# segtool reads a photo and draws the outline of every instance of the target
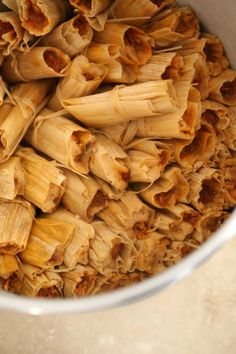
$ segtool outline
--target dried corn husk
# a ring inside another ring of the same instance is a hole
[[[3,50],[3,54],[5,55],[9,55],[14,50],[18,49],[20,46],[23,40],[25,30],[21,27],[21,23],[19,18],[17,14],[12,11],[8,11],[10,12],[0,12],[0,30],[1,34],[0,41],[0,50]]]
[[[89,17],[94,17],[102,13],[110,6],[111,2],[111,0],[92,0],[88,1],[80,0],[69,0],[71,5],[85,15]]]
[[[234,208],[236,203],[236,177],[235,179],[236,173],[236,156],[232,157],[219,162],[219,166],[220,168],[223,172],[224,177],[225,197],[225,203],[224,208]]]
[[[46,103],[45,99],[51,87],[51,82],[47,80],[43,80],[41,81],[24,84],[15,85],[11,94],[15,101],[15,105],[11,105],[5,101],[0,110],[0,162],[7,160],[13,153],[17,147],[34,118],[38,112]]]
[[[200,129],[196,131],[195,137],[191,141],[183,140],[174,140],[170,141],[173,148],[174,154],[175,159],[177,163],[185,169],[185,172],[191,172],[193,169],[196,170],[199,168],[213,156],[215,151],[217,141],[214,129],[210,124],[203,122]]]
[[[22,166],[25,172],[25,180],[24,197],[46,213],[52,212],[60,202],[60,201],[65,190],[66,182],[66,177],[62,173],[55,165],[55,164],[38,155],[33,149],[29,148],[22,148],[16,152],[16,156],[20,157]]]
[[[7,89],[7,85],[6,84],[2,79],[0,75],[0,105],[1,107],[4,101],[4,97],[6,93]],[[1,64],[1,59],[0,61],[0,66]]]
[[[103,80],[107,74],[108,68],[101,64],[90,63],[87,58],[81,55],[75,58],[65,73],[65,77],[59,81],[55,92],[48,104],[49,108],[55,111],[62,109],[62,100],[64,99],[83,96],[89,95],[96,91],[96,90]]]
[[[90,171],[96,176],[104,180],[119,190],[123,190],[127,187],[129,179],[128,155],[122,150],[120,146],[113,141],[101,134],[96,134],[96,140],[92,149],[92,155],[90,161]]]
[[[145,272],[143,272],[135,271],[137,272],[128,273],[128,274],[113,273],[106,276],[101,279],[99,279],[100,281],[101,282],[97,281],[96,288],[96,294],[97,292],[101,293],[114,290],[118,288],[125,287],[141,281],[148,276]]]
[[[199,247],[199,243],[196,241],[192,239],[183,242],[177,241],[173,241],[169,247],[169,248],[166,253],[164,259],[164,264],[168,266],[171,266],[175,264],[188,255]]]
[[[235,106],[236,104],[236,71],[229,69],[225,69],[220,75],[216,77],[211,79],[209,83],[210,93],[209,97],[214,100],[218,102],[222,103],[228,106]]]
[[[15,0],[2,0],[2,4],[3,4],[8,7],[8,8],[12,10],[16,13],[18,13],[18,9],[17,4]]]
[[[26,276],[24,278],[23,286],[20,292],[23,296],[24,295],[32,297],[40,297],[55,298],[62,297],[63,281],[59,274],[49,271],[45,271],[45,272],[40,274],[36,276],[32,280],[30,277]]]
[[[199,90],[201,97],[202,100],[206,99],[208,96],[210,91],[209,84],[210,77],[206,61],[204,59],[201,55],[197,61],[196,60],[195,67],[195,75],[193,81],[194,86]]]
[[[105,275],[114,272],[120,272],[125,273],[131,270],[134,270],[135,258],[134,246],[132,241],[127,237],[118,235],[110,230],[104,222],[100,221],[96,221],[91,224],[95,230],[95,236],[90,245],[89,254],[89,264],[94,268],[100,273]]]
[[[76,229],[69,243],[65,249],[64,256],[64,263],[67,268],[72,269],[78,264],[88,265],[88,256],[91,243],[94,238],[95,234],[94,228],[89,224],[81,220],[79,216],[72,213],[65,209],[60,209],[53,213],[49,215],[49,218],[56,220],[58,220],[72,224],[76,226]]]
[[[19,293],[20,290],[22,286],[23,276],[23,275],[19,267],[16,257],[10,255],[5,254],[7,255],[2,254],[4,255],[0,255],[0,286],[6,291],[15,293]]]
[[[172,52],[167,53],[163,53],[157,54],[152,56],[148,63],[140,67],[139,73],[137,78],[137,82],[143,82],[155,80],[166,79],[172,79],[174,82],[179,80],[181,76],[181,72],[183,69],[184,64],[183,59],[178,53]]]
[[[103,81],[109,83],[130,84],[136,81],[138,75],[139,67],[138,65],[134,64],[126,64],[120,61],[120,59],[116,59],[118,60],[113,60],[105,64],[108,68],[108,73]]]
[[[56,114],[51,114],[55,112],[48,109],[43,109],[35,120],[33,125],[30,127],[25,136],[25,140],[30,143],[33,147],[68,167],[80,173],[85,174],[89,173],[89,161],[90,155],[89,148],[94,139],[91,132],[76,124],[64,117]]]
[[[101,127],[110,126],[123,123],[135,119],[140,119],[145,116],[148,117],[159,115],[177,110],[175,91],[171,80],[159,80],[128,86],[116,86],[113,90],[90,96],[63,100],[66,110],[86,125],[101,128]]]
[[[23,195],[24,193],[25,180],[24,171],[21,165],[20,158],[16,157],[10,157],[7,161],[1,164],[0,165],[0,198],[4,199],[11,200],[15,199],[17,195]]]
[[[93,36],[93,31],[87,21],[85,17],[80,13],[68,21],[63,23],[59,26],[55,28],[52,32],[42,38],[39,45],[48,46],[53,46],[60,49],[67,54],[72,58],[80,54],[91,41]]]
[[[193,205],[195,209],[199,210],[201,212],[209,212],[213,210],[219,210],[223,209],[224,201],[224,191],[223,176],[221,171],[216,169],[210,168],[202,168],[191,175],[189,179],[189,184],[190,188],[188,196],[188,201]]]
[[[96,279],[97,278],[96,274],[97,272],[93,268],[89,266],[84,266],[78,265],[72,270],[61,274],[64,282],[64,286],[63,291],[64,297],[83,297],[91,294],[94,288]]]
[[[86,221],[91,222],[96,214],[105,207],[105,201],[106,197],[97,183],[92,176],[81,177],[78,175],[70,171],[65,169],[64,173],[67,179],[67,184],[64,195],[63,194],[62,202],[66,208]]]
[[[122,191],[114,187],[103,180],[95,176],[93,176],[94,179],[103,193],[104,194],[106,195],[108,199],[115,200],[119,200],[121,196],[126,192],[123,189]]]
[[[119,0],[115,0],[110,9],[110,16],[115,19],[123,19],[125,23],[129,23],[133,25],[140,25],[146,22],[148,18],[150,18],[154,16],[162,10],[167,7],[175,4],[175,0],[163,0],[159,1],[143,0],[125,0],[127,1]]]
[[[120,57],[121,61],[127,64],[134,64],[141,65],[146,64],[151,57],[152,53],[150,37],[144,32],[136,27],[124,24],[112,22],[107,22],[105,26],[103,31],[95,33],[94,38],[95,41],[102,43],[110,44],[112,39],[112,44],[117,45],[120,49],[121,53]]]
[[[165,11],[153,18],[152,22],[148,25],[146,31],[155,42],[157,48],[172,46],[184,41],[194,38],[198,38],[199,34],[199,23],[198,19],[196,15],[192,9],[188,7],[178,7],[180,8],[175,8]]]
[[[156,207],[161,208],[168,209],[174,206],[178,202],[183,202],[183,203],[187,202],[187,196],[189,192],[189,185],[187,181],[183,175],[182,176],[181,170],[177,167],[171,167],[165,171],[160,178],[152,185],[144,190],[140,192],[140,195],[143,200]],[[136,186],[138,189],[144,187],[141,184]]]
[[[0,201],[0,227],[1,231],[0,236],[0,253],[15,255],[18,253],[23,251],[26,247],[32,224],[34,216],[34,208],[31,204],[26,201],[22,199],[16,199],[13,201]]]
[[[135,240],[135,246],[137,250],[138,255],[137,256],[137,263],[136,270],[142,271],[153,274],[156,272],[156,265],[160,263],[165,254],[166,249],[170,242],[166,237],[166,236],[157,232],[151,232],[143,239],[139,239]]]
[[[35,47],[30,50],[24,53],[18,52],[12,54],[5,59],[2,65],[2,73],[3,77],[7,82],[12,83],[24,81],[24,82],[48,78],[61,77],[65,76],[65,68],[70,64],[70,59],[68,55],[63,52],[59,49],[52,47]]]
[[[61,22],[63,22],[67,17],[71,10],[67,1],[63,0],[16,0],[18,10],[22,25],[30,34],[37,36],[42,36],[48,33]]]
[[[142,202],[134,193],[129,191],[122,195],[118,201],[112,200],[108,201],[106,208],[99,212],[99,218],[103,220],[107,224],[111,230],[120,234],[124,234],[124,232],[128,232],[129,235],[137,238],[141,238],[151,229],[155,215],[155,211]]]
[[[216,146],[216,148],[214,154],[211,159],[212,160],[208,162],[211,164],[207,167],[213,167],[213,168],[217,167],[220,162],[231,158],[231,153],[227,146],[223,143],[219,142],[218,143]],[[208,163],[204,164],[207,165],[207,164]]]
[[[202,243],[210,237],[215,231],[219,229],[223,222],[229,217],[229,213],[222,211],[217,211],[213,210],[215,211],[210,211],[207,213],[202,214],[197,223],[196,226],[195,230],[192,236],[192,238],[196,240],[197,242]]]
[[[114,140],[116,143],[122,147],[124,147],[130,143],[134,138],[137,132],[137,126],[135,121],[131,121],[129,122],[116,125],[102,128],[101,130],[105,136],[106,136],[110,139]]]
[[[46,218],[38,218],[34,221],[29,238],[26,249],[19,255],[21,260],[25,263],[41,268],[47,269],[51,269],[54,267],[62,264],[64,252],[69,243],[74,235],[76,229],[76,225],[62,221]]]
[[[86,56],[90,62],[98,63],[107,64],[112,61],[117,59],[120,55],[120,50],[119,46],[113,44],[107,43],[102,43],[92,42],[88,47],[85,52]]]
[[[224,137],[223,140],[224,144],[226,144],[228,148],[229,148],[234,151],[236,151],[236,105],[235,107],[231,107],[230,111],[229,109],[230,117],[230,122],[227,128],[222,132]]]

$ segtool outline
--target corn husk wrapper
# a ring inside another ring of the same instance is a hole
[[[140,67],[139,73],[136,82],[144,82],[154,80],[168,79],[172,79],[174,82],[179,80],[181,76],[181,72],[183,69],[184,64],[183,59],[178,53],[172,52],[167,53],[163,53],[157,54],[152,56],[148,63]]]
[[[137,263],[136,270],[142,271],[153,274],[156,272],[156,265],[160,263],[166,252],[166,249],[170,242],[166,237],[166,236],[157,232],[151,232],[143,239],[139,239],[135,241],[135,246],[137,250],[138,255],[137,256]]]
[[[199,213],[189,206],[182,203],[178,203],[172,207],[171,206],[170,212],[162,212],[160,211],[156,212],[155,221],[154,219],[153,227],[159,232],[160,232],[170,239],[178,241],[184,241],[187,236],[191,235],[197,222],[199,217]]]
[[[144,32],[136,27],[127,25],[122,23],[108,22],[105,25],[105,26],[103,31],[95,33],[94,40],[101,43],[105,43],[110,44],[111,42],[119,47],[121,52],[120,59],[123,62],[127,64],[134,64],[141,65],[146,64],[151,57],[152,53],[150,37]]]
[[[90,62],[98,63],[107,64],[112,61],[117,59],[120,55],[120,50],[119,46],[111,43],[104,43],[92,42],[85,51],[86,56]]]
[[[161,80],[157,81],[151,81],[144,83],[128,86],[117,86],[110,91],[90,96],[63,100],[66,110],[86,125],[98,128],[120,124],[132,120],[140,119],[145,116],[148,117],[159,115],[177,110],[175,91],[171,80]]]
[[[58,84],[55,92],[48,104],[49,108],[55,111],[62,109],[62,100],[70,98],[90,95],[94,93],[105,77],[107,75],[108,69],[107,67],[101,64],[90,63],[86,57],[81,55],[75,58],[67,70],[64,78],[60,80]]]
[[[35,209],[31,204],[26,201],[22,199],[16,199],[13,201],[0,201],[0,225],[1,229],[0,240],[0,253],[6,254],[15,255],[23,251],[26,247],[30,232],[34,216]]]
[[[225,203],[224,208],[234,208],[236,204],[236,177],[235,179],[236,173],[236,156],[232,157],[219,162],[219,166],[222,171],[223,171],[224,177],[225,197]]]
[[[196,241],[192,239],[183,242],[181,241],[173,241],[169,247],[163,259],[164,260],[164,264],[169,267],[177,263],[182,259],[190,254],[199,247],[199,243]]]
[[[0,165],[0,198],[2,199],[13,200],[15,199],[17,195],[23,195],[24,193],[25,180],[24,171],[21,165],[20,158],[16,157],[10,157],[7,161],[1,164]]]
[[[41,81],[24,84],[15,85],[11,94],[15,102],[15,105],[5,102],[0,108],[0,162],[7,160],[13,153],[17,147],[34,118],[38,112],[46,103],[45,99],[48,94],[51,87],[51,82],[47,80],[43,80]]]
[[[79,0],[69,0],[71,5],[85,15],[89,17],[94,17],[102,13],[110,6],[111,2],[111,0],[93,0],[89,1]]]
[[[4,290],[9,292],[18,293],[22,287],[23,275],[19,267],[16,257],[15,257],[11,255],[7,255],[1,254],[0,257],[0,287]]]
[[[7,86],[0,76],[0,105],[1,107],[4,101],[4,98],[7,90]],[[1,66],[1,62],[0,60],[0,64]]]
[[[86,266],[78,265],[72,270],[61,274],[64,282],[64,286],[63,291],[64,297],[83,297],[91,294],[94,288],[97,276],[95,275],[97,274],[96,270],[89,266]]]
[[[215,211],[210,211],[207,213],[202,214],[198,221],[196,225],[195,230],[192,236],[192,238],[201,244],[202,243],[210,237],[215,231],[219,229],[223,222],[229,217],[229,213],[222,211],[217,211],[213,210]]]
[[[184,57],[184,67],[183,72],[179,81],[175,83],[175,85],[178,107],[178,111],[169,113],[165,112],[160,116],[141,119],[137,120],[138,130],[137,136],[144,137],[167,139],[167,138],[190,139],[194,137],[195,131],[198,126],[200,121],[201,111],[200,97],[197,97],[195,89],[193,91],[191,84],[194,78],[195,72],[195,64],[199,57],[198,53]]]
[[[199,168],[213,156],[215,151],[217,141],[214,129],[210,124],[206,123],[202,123],[201,128],[197,130],[194,139],[189,141],[185,140],[174,140],[170,141],[173,148],[174,154],[175,159],[178,164],[184,168],[185,172],[191,172],[193,169],[196,170]]]
[[[223,137],[224,135],[223,141],[227,146],[230,149],[234,151],[236,151],[236,106],[234,107],[232,107],[229,112],[230,112],[230,122],[227,128],[223,132]]]
[[[2,65],[2,74],[6,81],[10,83],[21,82],[21,81],[25,82],[47,78],[61,77],[65,76],[64,72],[66,67],[70,64],[70,59],[68,55],[63,52],[59,49],[52,47],[34,47],[29,51],[24,53],[18,52],[12,54],[5,59]]]
[[[17,14],[12,11],[8,11],[10,12],[0,12],[0,29],[1,33],[0,44],[0,50],[3,50],[3,55],[7,55],[11,54],[12,51],[18,49],[20,46],[23,40],[25,30],[21,27],[21,23],[19,18]]]
[[[15,0],[2,0],[2,4],[3,4],[16,13],[18,13],[18,9],[17,4]]]
[[[209,97],[213,100],[219,102],[228,106],[235,106],[236,104],[236,71],[229,69],[225,69],[220,75],[216,77],[211,79],[209,83],[210,92]]]
[[[64,0],[16,0],[18,11],[22,26],[31,34],[35,36],[42,36],[48,33],[61,22],[65,20],[70,13],[70,8],[68,2]]]
[[[105,64],[108,68],[108,73],[103,81],[107,83],[128,84],[131,84],[135,82],[137,78],[139,69],[139,66],[135,64],[128,64],[124,63],[119,59],[115,60],[113,60]]]
[[[134,138],[137,132],[137,126],[135,121],[131,121],[129,122],[116,125],[102,128],[101,130],[105,136],[106,136],[110,139],[114,140],[117,144],[123,148],[124,147],[130,143]]]
[[[48,109],[43,109],[35,120],[33,125],[30,127],[25,136],[25,140],[31,144],[36,149],[56,160],[66,166],[82,174],[87,174],[89,171],[89,162],[90,154],[89,149],[94,139],[91,132],[66,118],[62,116],[54,114],[50,116],[54,112]]]
[[[196,15],[191,8],[187,7],[181,7],[179,8],[175,8],[165,11],[153,18],[151,24],[147,25],[146,31],[155,42],[156,48],[160,48],[165,47],[172,46],[187,40],[194,38],[198,38],[199,34],[199,23],[198,19]]]
[[[60,49],[67,54],[72,58],[78,55],[88,46],[92,39],[93,35],[93,31],[87,21],[85,17],[80,13],[73,18],[57,27],[50,33],[46,36],[44,36],[40,42],[40,45],[47,46],[53,46]]]
[[[41,268],[48,269],[52,269],[56,266],[63,264],[63,258],[65,250],[69,243],[73,237],[76,230],[76,225],[63,221],[46,218],[38,218],[34,221],[28,241],[26,249],[20,254],[20,258],[24,263]]]
[[[114,187],[108,183],[101,179],[95,176],[93,176],[94,179],[103,193],[105,196],[106,194],[107,199],[115,200],[119,200],[121,197],[125,192],[125,190],[120,190]]]
[[[210,91],[209,85],[210,77],[207,64],[203,57],[200,56],[198,60],[196,61],[195,66],[195,75],[193,81],[195,88],[199,90],[201,96],[201,100],[205,100],[208,96]]]
[[[159,1],[141,0],[128,0],[124,1],[120,0],[116,0],[112,5],[109,12],[111,17],[115,19],[122,19],[125,23],[135,25],[140,25],[146,22],[150,18],[154,16],[158,13],[165,8],[169,6],[175,5],[175,0],[163,0]]]
[[[114,272],[119,272],[126,273],[131,270],[134,270],[136,261],[135,256],[136,258],[133,242],[127,237],[118,235],[109,229],[105,223],[101,221],[96,221],[91,224],[95,230],[95,236],[90,245],[89,254],[89,264],[94,268],[100,273],[105,275]]]
[[[217,143],[216,148],[214,154],[209,162],[209,163],[208,167],[212,167],[215,168],[223,161],[232,157],[231,154],[231,152],[227,146],[222,142],[218,142],[218,145]],[[207,166],[207,162],[206,164],[203,166]]]
[[[69,210],[73,213],[80,216],[84,221],[91,222],[96,214],[105,207],[106,196],[101,189],[95,180],[92,176],[81,177],[73,172],[64,169],[64,173],[67,179],[67,185],[62,200],[63,205]]]
[[[223,176],[221,171],[211,168],[202,168],[191,175],[189,179],[189,183],[190,189],[188,197],[188,201],[193,205],[195,209],[199,210],[201,212],[209,212],[213,210],[219,210],[223,209],[224,201],[224,189]]]
[[[87,265],[89,260],[88,256],[90,247],[95,235],[95,232],[93,226],[81,220],[79,216],[72,213],[65,209],[60,209],[53,213],[49,215],[49,218],[52,219],[61,221],[76,225],[76,229],[69,243],[65,249],[64,254],[64,259],[63,263],[70,269],[73,269],[78,263],[80,264]]]
[[[34,297],[57,298],[62,297],[63,281],[60,275],[56,273],[49,271],[44,271],[46,272],[40,274],[36,276],[32,280],[30,277],[26,276],[24,278],[23,286],[20,292],[23,295]]]
[[[189,192],[189,185],[187,181],[183,175],[178,167],[170,167],[156,182],[142,191],[143,186],[145,185],[139,184],[136,185],[137,190],[141,189],[141,192],[139,194],[142,199],[150,204],[155,207],[163,209],[168,209],[174,206],[178,202],[183,202],[183,203],[187,202],[187,196]]]
[[[118,233],[122,235],[128,233],[131,237],[142,238],[146,235],[147,232],[151,229],[155,215],[155,211],[142,202],[134,193],[129,191],[122,195],[118,201],[112,200],[108,201],[105,209],[98,213],[99,218],[103,220],[109,227],[113,231]]]
[[[33,149],[29,148],[22,148],[16,152],[16,156],[20,157],[22,166],[25,172],[25,180],[24,197],[46,213],[54,212],[53,211],[59,203],[65,190],[66,182],[66,177],[62,173],[55,165],[55,164],[38,155]]]
[[[137,272],[132,272],[127,274],[115,273],[110,274],[97,281],[96,288],[96,293],[101,293],[111,291],[116,289],[125,287],[141,281],[147,277],[147,274],[144,272],[135,271]]]

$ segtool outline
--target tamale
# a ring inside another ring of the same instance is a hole
[[[76,225],[62,221],[46,218],[37,218],[34,222],[31,231],[26,248],[23,252],[19,254],[20,259],[25,263],[41,268],[48,269],[52,269],[56,266],[62,264],[65,250],[72,238],[76,230]]]
[[[115,200],[119,200],[120,198],[125,192],[124,190],[120,190],[114,187],[108,183],[101,179],[95,176],[93,176],[94,179],[103,193],[108,199]]]
[[[224,208],[234,208],[236,203],[236,156],[226,159],[219,162],[219,166],[220,168],[223,172],[224,178],[225,198]]]
[[[171,80],[161,80],[157,81],[151,81],[129,86],[117,86],[112,90],[102,93],[84,97],[66,99],[62,100],[66,110],[86,125],[99,128],[118,124],[137,119],[159,115],[170,112],[175,112],[177,109],[175,90]]]
[[[65,190],[66,182],[66,177],[62,173],[55,165],[55,164],[38,155],[33,149],[29,148],[20,148],[15,155],[21,158],[21,163],[25,174],[25,178],[24,197],[46,213],[52,212],[60,202],[60,201]]]
[[[3,54],[5,55],[9,55],[12,51],[17,49],[19,48],[24,36],[24,30],[21,26],[21,23],[19,18],[17,14],[12,11],[8,11],[10,12],[0,12],[0,34],[1,32],[0,41],[0,50],[3,50]]]
[[[0,78],[0,105],[1,107],[4,101],[4,97],[6,93],[7,89],[6,83],[2,80],[1,75]],[[1,61],[0,64],[1,66]]]
[[[36,297],[55,298],[62,297],[63,281],[59,274],[49,271],[45,271],[45,272],[38,275],[33,279],[27,276],[24,277],[23,286],[21,289],[20,294],[32,297]]]
[[[7,255],[2,254],[4,255],[0,255],[0,287],[5,290],[9,292],[18,293],[20,292],[23,282],[23,274],[21,271],[16,258],[15,256],[5,254]]]
[[[193,81],[193,86],[194,84],[195,88],[199,90],[201,97],[202,100],[206,99],[208,97],[210,89],[209,87],[209,83],[210,77],[206,61],[200,56],[198,60],[196,61],[195,66],[195,73]]]
[[[196,172],[191,174],[189,178],[189,184],[190,188],[188,196],[188,202],[192,204],[194,208],[202,212],[209,212],[213,210],[222,210],[224,203],[224,189],[223,176],[221,171],[216,169],[210,168],[202,168]]]
[[[79,216],[72,213],[65,209],[60,209],[55,212],[49,215],[48,217],[55,220],[59,220],[63,222],[66,222],[71,224],[76,225],[76,229],[64,252],[64,258],[63,262],[68,269],[73,269],[78,263],[80,264],[87,265],[89,260],[88,256],[90,247],[95,235],[95,232],[93,226],[81,220]]]
[[[136,27],[124,24],[112,22],[107,22],[105,26],[103,31],[95,33],[94,40],[101,43],[105,43],[110,44],[112,38],[112,44],[117,45],[120,49],[121,53],[120,57],[121,61],[127,64],[134,64],[141,65],[146,64],[151,57],[152,53],[150,37],[144,32]]]
[[[57,114],[53,114],[54,112],[46,108],[41,111],[39,116],[35,119],[34,123],[27,132],[24,139],[32,145],[36,149],[47,155],[68,167],[80,173],[85,174],[89,173],[89,162],[90,154],[89,149],[94,139],[91,132],[66,118]]]
[[[230,121],[228,127],[222,132],[223,134],[223,141],[227,146],[230,149],[234,151],[236,151],[236,106],[232,107],[231,107],[229,111],[230,117]]]
[[[18,157],[10,157],[7,161],[1,164],[0,165],[0,198],[9,200],[13,200],[15,199],[17,195],[23,195],[24,193],[25,180],[24,171],[21,165],[20,158]]]
[[[88,47],[85,52],[86,56],[90,62],[107,64],[108,63],[113,60],[117,59],[120,55],[120,50],[119,46],[113,44],[107,43],[102,43],[92,42]]]
[[[126,84],[130,84],[135,82],[138,75],[139,67],[138,65],[134,64],[128,64],[124,63],[119,59],[115,59],[117,60],[112,60],[105,64],[108,68],[108,72],[104,80],[104,82],[111,83]]]
[[[34,118],[39,111],[46,103],[45,99],[51,88],[51,82],[47,80],[38,81],[30,83],[15,85],[11,94],[15,101],[15,105],[11,105],[5,101],[0,110],[0,162],[7,160],[13,153],[17,147]]]
[[[22,199],[16,199],[13,201],[0,201],[0,227],[1,231],[0,236],[0,253],[15,255],[18,253],[23,251],[26,247],[32,224],[34,216],[34,208],[31,204],[26,201]]]
[[[164,260],[164,264],[168,266],[171,266],[175,264],[195,250],[199,247],[199,243],[196,241],[192,239],[183,242],[177,241],[173,241],[170,246],[169,246],[165,255],[163,259]]]
[[[202,214],[197,223],[193,235],[192,233],[192,238],[196,240],[197,242],[201,243],[208,239],[215,231],[219,229],[223,222],[229,217],[229,213],[222,211],[217,211],[213,210],[215,211],[210,211],[207,213]]]
[[[52,47],[35,47],[30,50],[24,53],[18,52],[12,54],[5,59],[2,65],[2,76],[7,82],[12,83],[24,81],[25,82],[47,78],[61,77],[65,76],[65,68],[70,64],[70,59],[68,55],[63,52],[59,49]]]
[[[96,277],[97,272],[92,267],[88,266],[77,265],[73,270],[66,272],[65,272],[61,274],[62,277],[64,282],[64,286],[63,291],[64,297],[83,297],[91,294],[95,285]]]
[[[199,34],[199,23],[198,19],[196,15],[192,9],[188,7],[178,7],[168,10],[164,11],[159,14],[152,19],[150,24],[148,24],[146,30],[150,37],[154,39],[157,48],[172,46],[191,38],[198,38]]]
[[[106,196],[92,176],[81,177],[78,175],[68,170],[64,169],[64,173],[67,179],[67,183],[64,194],[62,198],[62,202],[65,207],[73,213],[80,216],[85,221],[91,222],[96,214],[105,207]]]
[[[103,12],[110,6],[111,2],[111,0],[69,0],[72,6],[73,6],[82,13],[89,17],[94,17]]]
[[[147,202],[153,206],[160,208],[168,209],[174,206],[178,202],[183,202],[183,203],[187,202],[187,196],[189,192],[189,185],[187,181],[183,175],[178,167],[169,167],[163,174],[154,184],[147,188],[142,191],[144,185],[140,184],[136,185],[137,190],[141,189],[141,192],[139,194],[142,199]]]
[[[230,69],[226,69],[218,76],[211,79],[209,83],[210,93],[209,97],[213,100],[219,102],[228,106],[235,106],[236,104],[236,71]]]
[[[63,22],[67,17],[71,10],[67,1],[65,0],[16,0],[18,10],[22,25],[29,33],[35,36],[42,36],[48,33],[61,22]]]
[[[124,147],[130,143],[134,138],[137,132],[137,126],[135,121],[129,121],[131,122],[124,123],[117,125],[101,128],[101,130],[105,136],[106,136],[110,139],[114,140],[116,143],[122,147]]]
[[[175,5],[175,0],[135,0],[125,0],[127,1],[119,0],[115,0],[110,9],[110,16],[115,19],[123,19],[125,23],[130,23],[134,25],[140,25],[144,23],[149,18],[153,17],[158,13],[165,8],[169,6]],[[132,17],[132,20],[128,19]]]
[[[41,41],[40,40],[40,45],[47,46],[55,47],[62,50],[63,52],[67,54],[72,58],[80,54],[91,41],[93,36],[93,31],[87,21],[85,17],[79,12],[77,15],[68,21],[64,22],[47,35],[43,37]]]
[[[49,108],[55,111],[62,109],[62,100],[65,99],[89,95],[96,91],[96,90],[103,80],[107,74],[108,68],[101,64],[90,63],[86,57],[81,55],[75,58],[65,73],[65,77],[59,81],[55,92],[48,104]]]
[[[95,236],[91,242],[89,252],[89,264],[94,268],[101,274],[108,274],[112,272],[120,272],[125,273],[133,269],[133,263],[135,263],[135,255],[133,242],[127,237],[118,235],[109,229],[105,223],[101,221],[96,221],[91,224],[95,230]]]
[[[91,149],[92,153],[89,166],[92,173],[96,176],[104,180],[119,190],[123,190],[127,187],[129,179],[129,166],[128,155],[122,150],[120,146],[113,141],[109,139],[105,136],[101,134],[96,134],[96,139],[94,144]]]
[[[122,235],[127,232],[131,237],[142,238],[152,227],[153,222],[155,214],[155,211],[142,202],[133,192],[128,191],[123,195],[121,196],[119,200],[109,200],[105,209],[104,209],[98,213],[99,218],[103,220],[109,227],[112,231],[117,232]]]
[[[15,0],[2,0],[2,4],[3,4],[8,7],[8,8],[12,10],[16,13],[18,13],[18,9],[17,4]]]
[[[111,291],[116,289],[125,287],[141,281],[147,277],[147,274],[144,272],[135,271],[137,272],[132,272],[127,274],[115,273],[110,274],[103,278],[101,282],[97,284],[97,287],[96,292],[102,293],[105,292]]]

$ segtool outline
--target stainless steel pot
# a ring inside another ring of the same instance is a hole
[[[129,303],[141,300],[163,290],[168,286],[177,282],[181,279],[190,274],[197,266],[206,261],[224,244],[236,235],[236,210],[229,219],[214,235],[197,250],[183,260],[178,264],[162,273],[133,286],[102,295],[98,295],[90,298],[78,299],[63,299],[57,300],[33,299],[10,294],[5,292],[0,291],[0,308],[25,313],[36,315],[55,313],[79,313],[96,311],[126,305]],[[235,18],[236,8],[236,4],[234,0],[226,0],[222,2],[218,0],[208,0],[210,1],[200,0],[196,1],[192,0],[186,1],[178,1],[183,4],[191,4],[199,15],[207,30],[218,35],[224,43],[228,55],[231,61],[232,66],[236,68],[236,46],[235,42],[236,34],[236,23]]]

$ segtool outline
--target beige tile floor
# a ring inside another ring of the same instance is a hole
[[[236,354],[236,239],[228,244],[213,258],[182,282],[151,298],[139,303],[127,307],[94,314],[59,316],[35,317],[26,316],[13,313],[0,312],[0,354],[113,354],[231,354]]]

